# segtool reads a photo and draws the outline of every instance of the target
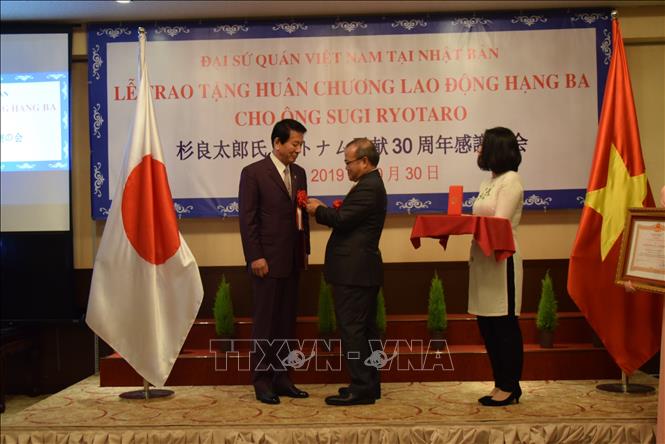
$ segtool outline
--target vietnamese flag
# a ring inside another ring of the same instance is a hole
[[[614,283],[623,232],[628,208],[654,206],[648,184],[641,150],[637,119],[621,33],[618,20],[613,19],[613,52],[609,69],[585,204],[569,264],[568,291],[617,364],[629,376],[655,354],[660,346],[662,307],[662,296],[643,292],[627,293],[624,288]]]
[[[140,32],[139,43],[140,65],[140,82],[136,104],[136,112],[129,145],[125,150],[119,184],[115,193],[95,261],[87,312],[86,321],[90,328],[116,351],[147,381],[156,386],[163,386],[167,379],[196,317],[203,297],[203,289],[197,263],[179,232],[155,118],[145,58],[145,34]]]

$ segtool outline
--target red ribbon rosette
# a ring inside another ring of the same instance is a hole
[[[297,205],[302,208],[305,208],[307,203],[308,198],[307,193],[305,190],[298,190],[297,193]]]
[[[337,199],[333,201],[332,206],[335,210],[338,210],[342,205],[343,201],[339,199]]]

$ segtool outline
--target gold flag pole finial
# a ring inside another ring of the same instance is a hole
[[[617,19],[618,15],[618,13],[616,9],[613,9],[611,12],[611,19],[613,20]]]

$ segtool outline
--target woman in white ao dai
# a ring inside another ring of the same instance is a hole
[[[515,306],[512,314],[519,316],[521,308],[522,296],[522,261],[516,235],[516,230],[521,218],[523,202],[523,188],[519,175],[513,171],[508,171],[482,182],[478,196],[473,205],[473,214],[480,216],[492,216],[505,218],[511,221],[516,251],[513,257],[514,266]],[[485,316],[503,316],[508,315],[508,300],[506,296],[508,289],[506,269],[507,261],[496,261],[493,255],[485,256],[476,242],[472,242],[470,257],[470,280],[468,308],[468,313]]]
[[[523,360],[523,343],[518,317],[521,309],[522,291],[522,259],[515,239],[516,253],[505,260],[496,261],[494,255],[485,256],[476,243],[472,240],[469,265],[469,313],[476,315],[479,328],[484,341],[493,372],[495,387],[489,395],[480,398],[479,402],[486,406],[502,406],[517,402],[522,394],[520,383]],[[491,172],[491,177],[483,182],[473,206],[473,215],[501,217],[510,220],[514,239],[521,216],[523,201],[523,187],[517,171],[522,159],[514,132],[506,128],[497,127],[485,131],[481,150],[477,160],[479,168]]]

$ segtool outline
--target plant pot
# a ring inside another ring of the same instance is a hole
[[[552,348],[554,347],[553,342],[553,336],[554,332],[553,331],[545,330],[539,330],[539,343],[542,349],[543,348]]]
[[[233,337],[231,336],[218,336],[219,341],[216,341],[217,347],[217,348],[220,352],[225,353],[231,351],[233,351],[234,347],[233,346]]]
[[[446,341],[445,340],[445,336],[446,330],[436,331],[430,331],[430,341],[429,348],[436,351],[440,351],[444,349]]]
[[[333,343],[332,339],[333,339],[332,335],[322,335],[317,342],[317,349],[326,352],[331,352],[333,349]]]

